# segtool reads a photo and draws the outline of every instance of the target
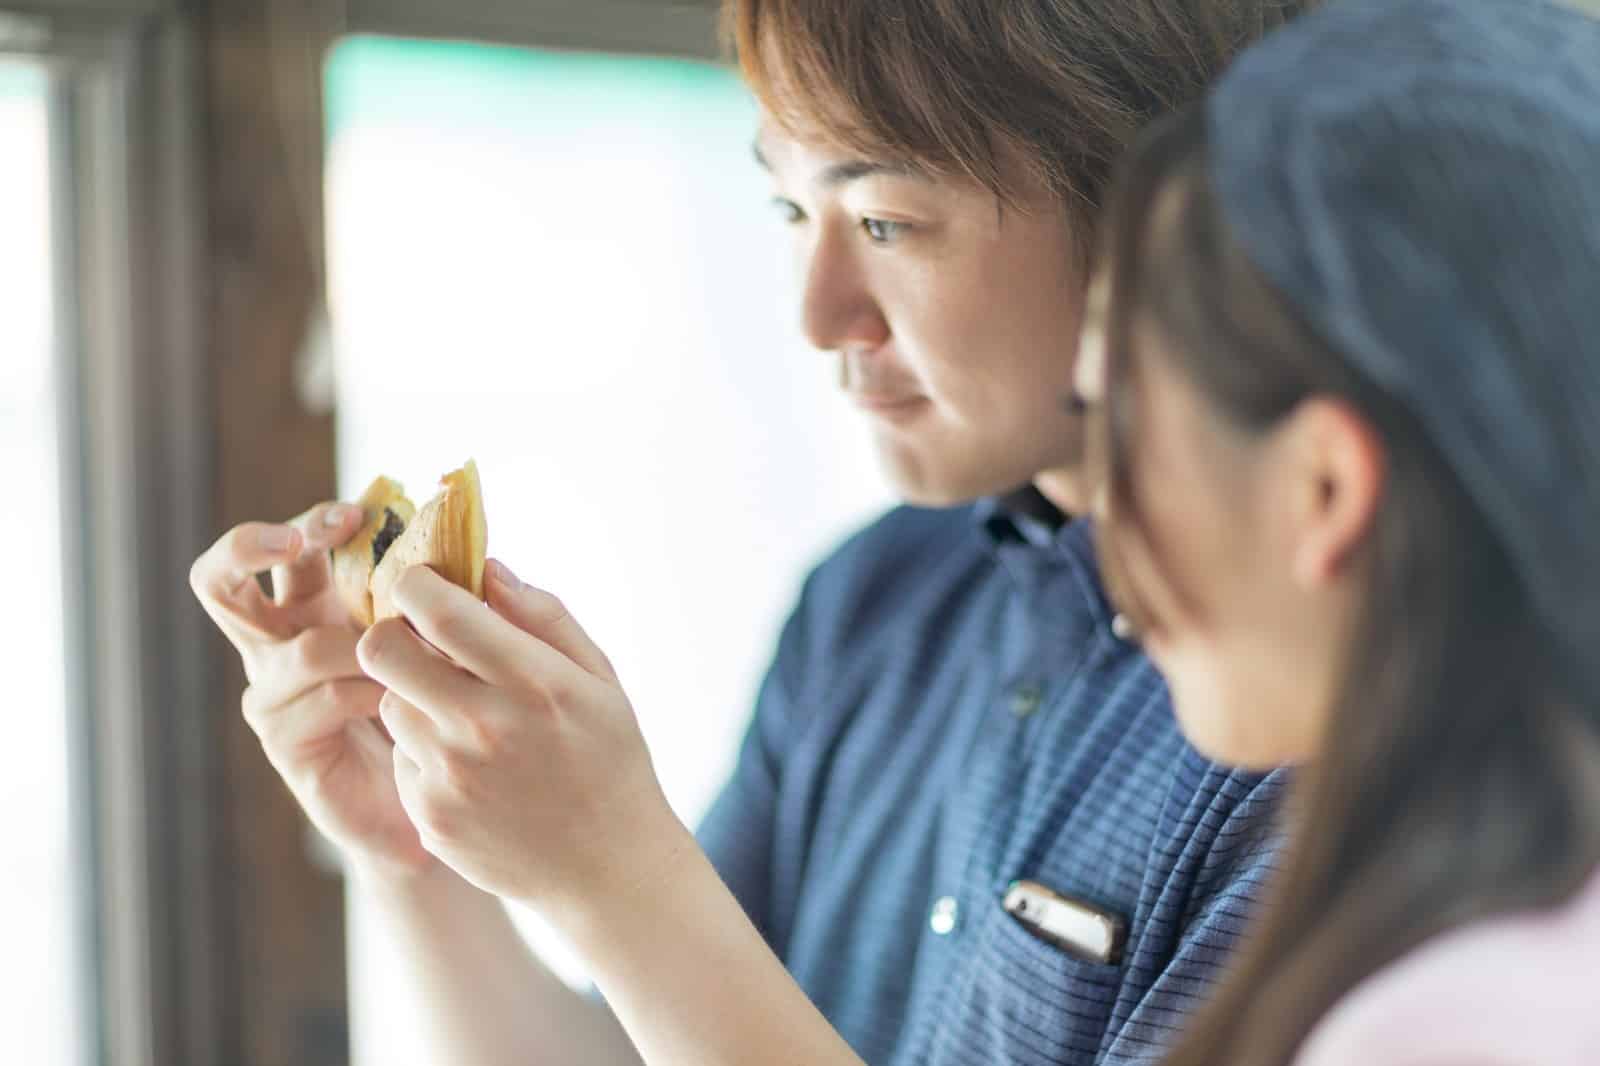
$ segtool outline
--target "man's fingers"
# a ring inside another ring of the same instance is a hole
[[[355,652],[356,636],[346,628],[329,626],[308,629],[288,641],[276,642],[253,648],[246,657],[250,674],[261,679],[246,689],[243,700],[245,718],[271,753],[329,735],[354,718],[372,718],[382,689],[364,676]]]
[[[317,685],[331,681],[366,678],[356,653],[358,636],[349,629],[337,626],[321,626],[306,629],[290,640],[277,642],[255,650],[251,656],[255,670],[262,680],[256,685],[265,704],[271,706],[285,703]]]
[[[444,728],[452,728],[465,707],[482,698],[488,688],[481,681],[447,659],[424,641],[401,619],[389,619],[372,626],[358,642],[357,653],[362,670],[372,679],[432,716]]]
[[[241,652],[251,641],[281,639],[280,626],[259,586],[256,575],[295,557],[303,545],[301,532],[287,525],[252,522],[233,527],[195,561],[190,572],[191,589],[209,615]]]
[[[424,804],[421,791],[421,768],[397,742],[390,747],[396,791],[403,810],[414,826],[424,825]],[[419,828],[419,838],[424,848],[428,847],[428,836]]]
[[[279,756],[292,756],[297,748],[323,739],[343,729],[352,722],[377,717],[384,689],[366,678],[348,679],[320,682],[286,701],[273,703],[256,687],[247,688],[243,700],[244,717],[260,739],[263,747],[276,762]]]
[[[260,573],[298,554],[302,541],[300,531],[286,524],[247,522],[232,528],[197,559],[190,572],[191,586],[202,601],[225,601],[234,596]]]
[[[280,607],[309,601],[324,593],[331,585],[331,565],[329,551],[344,543],[360,529],[362,510],[353,504],[329,502],[319,504],[293,519],[287,524],[301,533],[300,551],[292,558],[279,563],[272,568],[274,599]]]
[[[392,739],[397,752],[417,766],[430,764],[438,760],[443,750],[437,725],[426,713],[395,692],[389,691],[381,697],[378,707],[379,717]]]
[[[421,638],[487,684],[508,689],[555,689],[569,687],[589,678],[563,651],[523,631],[471,595],[425,567],[418,566],[402,574],[394,586],[393,599]]]
[[[609,660],[557,597],[523,582],[504,564],[494,559],[486,568],[485,589],[489,605],[499,614],[518,628],[554,648],[587,672],[607,681],[616,681],[615,672]]]

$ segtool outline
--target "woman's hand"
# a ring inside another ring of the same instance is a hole
[[[407,571],[394,586],[394,601],[406,617],[376,624],[359,643],[359,659],[368,675],[388,690],[378,709],[395,742],[393,771],[400,798],[426,849],[477,886],[500,896],[537,905],[554,919],[560,910],[659,876],[688,840],[659,786],[636,716],[608,660],[554,596],[523,584],[500,563],[488,566],[485,603],[421,566]]]

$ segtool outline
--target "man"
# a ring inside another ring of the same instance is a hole
[[[802,263],[804,329],[817,348],[838,355],[845,392],[871,422],[880,458],[908,503],[853,539],[813,574],[784,633],[732,781],[699,832],[705,851],[760,933],[830,1024],[868,1063],[1152,1063],[1227,956],[1270,864],[1268,822],[1280,783],[1213,767],[1181,741],[1160,679],[1118,631],[1098,581],[1086,511],[1080,429],[1065,412],[1098,200],[1120,147],[1148,120],[1198,96],[1232,53],[1303,4],[1230,0],[730,0],[726,18],[766,115],[757,142]],[[606,1008],[573,995],[524,950],[494,896],[541,863],[512,825],[521,786],[528,811],[579,793],[610,803],[568,760],[555,786],[505,753],[532,748],[511,718],[505,736],[445,765],[450,796],[426,783],[450,728],[483,733],[474,698],[406,686],[446,661],[402,627],[374,629],[360,646],[328,591],[325,550],[353,533],[354,517],[328,504],[285,527],[249,523],[226,534],[194,567],[194,588],[246,660],[245,714],[310,817],[343,851],[427,1010],[431,1062],[626,1063],[636,1054]],[[551,597],[491,581],[492,621],[449,616],[448,593],[419,578],[407,614],[423,634],[453,628],[452,659],[468,661],[510,623],[585,672],[563,690],[574,722],[623,722],[625,702],[602,656]],[[278,603],[263,601],[249,575],[272,568]],[[524,689],[550,689],[531,665]],[[374,726],[379,706],[399,748]]]

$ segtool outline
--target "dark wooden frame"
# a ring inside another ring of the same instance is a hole
[[[193,48],[180,22],[143,6],[107,4],[104,9],[49,17],[36,41],[51,66],[56,265],[67,588],[73,751],[78,783],[78,834],[86,872],[82,925],[88,934],[94,1029],[85,1035],[85,1061],[145,1063],[194,1061],[214,1048],[220,953],[210,935],[219,925],[209,859],[212,851],[210,748],[203,721],[206,690],[204,632],[185,601],[183,552],[204,524],[203,497],[180,491],[204,452],[199,365],[198,231],[189,205],[195,188],[187,67]]]
[[[305,329],[321,308],[321,219],[305,213],[320,186],[320,65],[314,58],[294,94],[281,87],[281,4],[216,2],[202,9],[151,0],[0,2],[14,20],[8,48],[34,50],[51,68],[64,473],[69,648],[83,900],[94,1031],[84,1034],[84,1062],[139,1066],[304,1063],[316,1066],[347,1062],[342,893],[337,871],[316,860],[306,825],[239,717],[240,667],[187,592],[188,564],[220,531],[243,518],[285,514],[334,492],[332,414],[307,410],[295,383]]]
[[[449,4],[430,0],[345,0],[344,32],[454,38],[562,49],[590,50],[710,59],[719,55],[715,25],[718,0],[453,0]]]

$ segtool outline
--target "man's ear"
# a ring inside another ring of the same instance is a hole
[[[1296,582],[1308,590],[1338,579],[1372,533],[1387,479],[1387,453],[1377,429],[1350,403],[1330,397],[1314,397],[1301,403],[1284,427],[1286,454],[1295,502],[1293,572]]]
[[[1105,333],[1107,305],[1109,293],[1109,277],[1103,269],[1094,274],[1087,291],[1075,362],[1073,388],[1077,397],[1091,405],[1106,401],[1107,375],[1107,358]]]

